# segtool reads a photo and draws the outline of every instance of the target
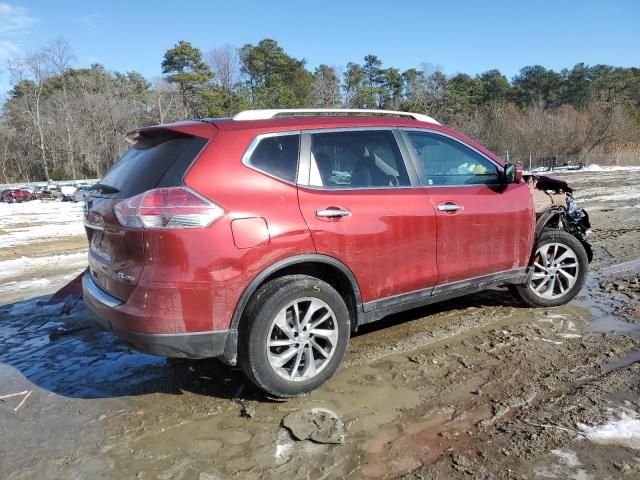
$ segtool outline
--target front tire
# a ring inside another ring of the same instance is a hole
[[[350,336],[350,321],[348,309],[343,298],[331,285],[319,279],[304,275],[290,275],[275,279],[261,286],[251,298],[240,325],[238,359],[241,367],[248,378],[260,389],[276,397],[292,397],[307,393],[319,387],[335,373],[345,354]]]
[[[526,284],[513,286],[511,290],[520,301],[531,307],[552,307],[566,304],[576,296],[582,288],[586,279],[588,268],[588,256],[582,244],[572,235],[562,230],[547,230],[542,233],[536,245],[531,274]]]

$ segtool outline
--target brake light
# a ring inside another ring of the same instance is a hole
[[[120,224],[125,227],[132,228],[159,229],[193,228],[206,227],[223,214],[223,208],[185,187],[153,189],[118,203],[114,207],[114,212]]]

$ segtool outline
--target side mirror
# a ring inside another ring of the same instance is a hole
[[[508,163],[504,166],[504,170],[503,174],[505,183],[520,183],[523,174],[523,170],[521,164],[516,164]]]

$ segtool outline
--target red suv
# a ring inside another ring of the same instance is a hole
[[[507,163],[481,146],[424,115],[385,111],[259,110],[241,112],[231,119],[212,119],[141,128],[127,135],[133,145],[94,188],[86,201],[85,224],[90,244],[89,269],[83,280],[84,298],[102,326],[139,350],[171,357],[217,357],[232,365],[239,364],[251,381],[271,395],[286,397],[309,392],[323,383],[335,372],[345,354],[351,331],[396,312],[506,284],[528,305],[551,306],[566,303],[578,293],[585,280],[589,260],[584,241],[571,225],[568,206],[537,217],[531,193],[519,167]]]

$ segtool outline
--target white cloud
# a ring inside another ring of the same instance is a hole
[[[29,10],[23,7],[13,6],[6,3],[0,3],[0,35],[16,35],[28,33],[30,29],[38,20],[30,14]]]
[[[19,47],[14,43],[10,41],[4,40],[0,40],[0,60],[4,60],[15,56],[20,53]]]
[[[96,29],[98,26],[102,17],[101,15],[97,14],[86,14],[88,15],[81,16],[73,19],[73,22],[78,24],[88,29]]]

